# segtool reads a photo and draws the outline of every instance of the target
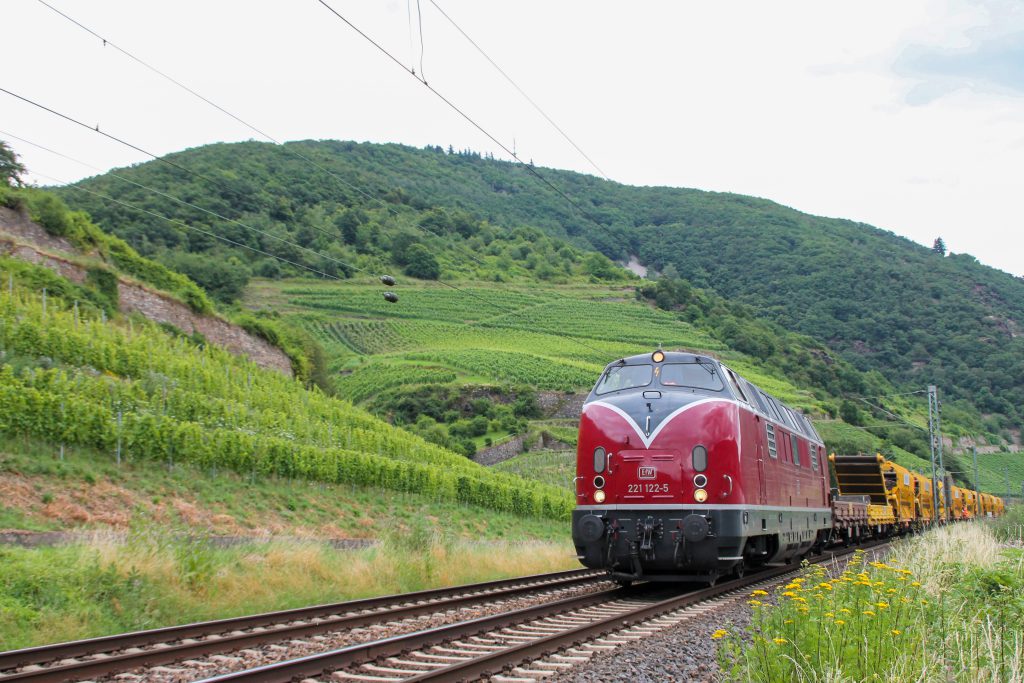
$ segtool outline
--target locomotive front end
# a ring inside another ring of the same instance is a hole
[[[653,354],[622,359],[607,368],[584,404],[580,425],[575,486],[577,506],[573,514],[573,538],[580,561],[587,567],[608,569],[616,580],[710,580],[741,565],[748,521],[740,509],[744,501],[740,463],[741,424],[739,411],[730,391],[727,372],[717,361],[697,355],[657,351]]]

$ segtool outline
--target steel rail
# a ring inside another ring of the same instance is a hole
[[[605,575],[597,571],[584,569],[521,577],[349,601],[148,630],[23,649],[0,653],[0,683],[11,681],[30,681],[48,683],[123,671],[134,668],[169,663],[180,659],[236,649],[262,643],[373,624],[393,619],[401,619],[492,599],[511,597],[540,590],[566,587],[604,579]],[[91,655],[103,655],[95,659],[52,666],[38,666]],[[143,651],[136,649],[159,644],[167,646]]]
[[[599,604],[613,597],[625,597],[633,594],[628,589],[618,588],[505,613],[350,646],[326,652],[203,679],[198,683],[223,683],[238,681],[249,683],[285,683],[298,679],[319,677],[329,672],[409,652],[427,645],[433,645],[492,631],[517,624]],[[733,580],[664,600],[563,632],[404,679],[404,681],[454,681],[473,680],[495,674],[526,661],[550,654],[588,639],[635,624],[751,585],[773,580],[798,571],[800,566],[792,564],[750,574],[745,578]],[[849,555],[859,550],[870,550],[887,544],[889,540],[869,545],[829,552],[809,561],[821,563]]]
[[[429,681],[439,683],[472,680],[495,675],[509,668],[554,654],[561,650],[638,624],[656,617],[724,595],[751,585],[773,580],[794,572],[799,568],[790,566],[751,575],[750,579],[738,579],[680,596],[673,597],[645,607],[639,608],[624,615],[616,615],[560,633],[484,655],[440,669],[404,679],[402,683]],[[822,563],[851,554],[858,549],[854,549],[810,560],[811,564]]]

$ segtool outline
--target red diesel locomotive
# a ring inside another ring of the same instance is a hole
[[[723,574],[742,575],[746,568],[793,560],[808,553],[832,529],[827,465],[823,443],[810,421],[746,380],[715,359],[697,354],[661,351],[622,359],[609,365],[586,400],[580,423],[572,532],[579,559],[587,567],[608,569],[615,580],[625,584],[635,580],[700,580],[712,583]]]

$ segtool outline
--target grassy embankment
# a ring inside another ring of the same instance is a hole
[[[567,522],[474,507],[414,492],[400,491],[385,492],[375,488],[325,482],[313,482],[273,476],[248,476],[221,468],[205,468],[185,463],[169,465],[138,458],[117,464],[112,453],[85,447],[66,447],[61,460],[59,448],[41,440],[0,435],[0,529],[87,531],[112,530],[121,532],[141,526],[162,525],[187,533],[260,537],[285,536],[314,540],[339,538],[378,539],[392,532],[409,530],[423,518],[436,532],[458,540],[496,539],[563,540]]]
[[[60,548],[0,548],[0,649],[246,612],[568,567],[576,563],[567,544],[548,541],[519,545],[528,538],[556,539],[571,501],[566,491],[491,470],[385,423],[359,409],[210,346],[161,329],[142,320],[109,319],[50,292],[45,306],[20,269],[11,268],[13,287],[0,290],[0,416],[4,526],[45,528],[82,526],[128,528],[128,543],[111,538]],[[190,538],[209,529],[243,534],[249,531],[384,537],[383,547],[357,552],[339,552],[315,545],[273,543],[218,550]],[[496,547],[471,544],[507,534],[516,540]]]
[[[386,535],[381,546],[359,551],[336,551],[316,543],[274,542],[217,549],[198,539],[169,536],[165,526],[142,527],[131,532],[126,543],[98,533],[94,539],[71,546],[31,549],[0,547],[0,650],[278,609],[578,567],[568,543],[545,541],[474,543],[436,535],[422,522],[405,532]]]
[[[885,562],[864,562],[859,555],[840,575],[830,575],[822,564],[807,568],[799,578],[769,594],[757,590],[750,596],[754,623],[746,635],[720,630],[712,637],[723,640],[718,652],[729,681],[933,681],[1021,683],[1024,677],[1024,515],[1019,508],[1003,519],[949,526],[897,544]]]

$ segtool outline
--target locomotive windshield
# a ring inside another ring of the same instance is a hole
[[[646,386],[651,383],[653,376],[653,370],[650,364],[642,365],[618,365],[611,367],[604,373],[595,390],[597,394],[602,394],[621,390]]]
[[[660,374],[661,385],[669,387],[680,387],[693,388],[714,391],[721,391],[724,387],[719,374],[715,371],[714,366],[698,363],[671,363],[663,365]]]

